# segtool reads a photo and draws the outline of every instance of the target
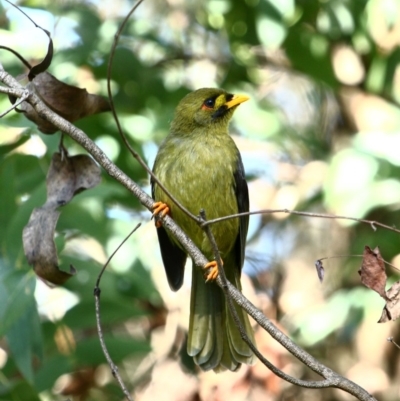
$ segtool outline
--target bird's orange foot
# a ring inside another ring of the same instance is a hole
[[[216,280],[219,274],[218,269],[218,265],[216,261],[210,261],[212,262],[208,262],[203,268],[205,270],[211,269],[209,273],[207,273],[206,280],[206,282],[212,281]]]
[[[153,205],[153,217],[155,217],[160,213],[161,213],[160,217],[164,217],[165,215],[170,214],[170,210],[167,204],[162,202],[155,202]],[[157,228],[161,227],[161,225],[162,225],[160,220],[156,220],[155,224]]]

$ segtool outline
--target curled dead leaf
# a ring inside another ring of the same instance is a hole
[[[385,289],[387,277],[386,274],[384,261],[377,246],[373,251],[369,246],[365,246],[363,254],[362,265],[359,271],[361,278],[361,282],[367,287],[375,291],[385,299],[386,299],[386,293]]]
[[[54,233],[56,225],[60,212],[54,210],[50,207],[42,207],[33,210],[28,223],[23,230],[23,239],[24,251],[28,261],[32,266],[38,276],[47,281],[57,285],[61,285],[77,271],[71,266],[69,272],[59,271],[58,262],[56,247],[54,241]]]
[[[54,240],[55,229],[60,213],[57,208],[69,202],[75,194],[85,189],[91,188],[97,185],[100,181],[100,168],[88,155],[79,155],[70,157],[66,154],[55,153],[53,156],[46,180],[47,190],[47,198],[46,202],[42,207],[34,209],[31,215],[28,223],[23,230],[23,241],[24,251],[28,261],[34,268],[36,274],[43,279],[54,284],[59,285],[63,283],[69,278],[77,272],[71,265],[68,273],[59,269],[57,252]]]
[[[101,172],[99,167],[92,158],[86,155],[78,155],[70,157],[56,152],[52,157],[52,161],[46,178],[47,192],[47,199],[46,204],[55,207],[63,206],[71,200],[74,195],[86,189],[92,188],[99,184],[101,177]]]
[[[66,84],[56,78],[48,72],[42,72],[34,77],[31,82],[26,87],[37,94],[49,108],[70,122],[73,122],[87,116],[111,110],[108,100],[105,97],[88,93],[85,89],[78,88],[74,86]],[[46,134],[53,134],[59,129],[40,116],[29,103],[23,102],[20,107],[20,111],[24,113],[27,118],[35,123],[40,131]]]

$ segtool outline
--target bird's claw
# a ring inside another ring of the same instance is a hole
[[[156,217],[160,212],[160,216],[158,217],[164,217],[165,215],[170,214],[170,210],[167,204],[162,202],[155,202],[153,205],[153,217]],[[161,227],[161,225],[162,225],[160,220],[156,220],[155,224],[157,228]]]
[[[207,273],[206,274],[206,283],[211,281],[215,281],[217,278],[219,274],[218,267],[218,265],[216,261],[210,261],[212,262],[208,262],[203,268],[205,270],[212,269]]]

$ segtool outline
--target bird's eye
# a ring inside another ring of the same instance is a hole
[[[209,98],[204,101],[203,106],[205,106],[205,107],[210,109],[214,108],[215,102],[215,98]]]

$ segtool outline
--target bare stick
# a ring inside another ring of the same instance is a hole
[[[393,337],[389,337],[388,339],[387,337],[387,341],[392,343],[394,345],[399,349],[400,349],[400,346],[394,341]]]
[[[151,177],[176,206],[189,216],[189,217],[198,222],[199,218],[192,213],[178,201],[158,179],[137,152],[133,149],[125,135],[120,124],[118,116],[116,112],[111,89],[111,85],[112,65],[115,53],[119,38],[128,20],[133,13],[144,0],[139,0],[126,16],[114,37],[114,39],[110,54],[107,71],[107,84],[108,98],[110,103],[112,114],[117,126],[118,131],[126,147],[132,155],[147,172]]]
[[[104,265],[98,276],[94,290],[95,303],[96,317],[97,330],[102,350],[109,365],[113,376],[115,377],[119,384],[122,390],[129,401],[133,401],[133,399],[129,393],[118,371],[118,367],[114,364],[106,346],[101,325],[100,306],[100,294],[101,296],[100,282],[103,274],[109,263],[112,259],[116,253],[135,231],[141,226],[140,222],[119,245],[116,249],[111,255]]]
[[[264,214],[282,213],[298,215],[302,216],[318,218],[335,219],[341,219],[354,221],[370,225],[373,230],[376,231],[376,226],[378,226],[397,233],[400,233],[400,230],[377,221],[357,218],[348,216],[321,213],[305,212],[293,210],[285,209],[266,209],[250,212],[245,212],[227,216],[225,216],[203,222],[202,225],[210,225],[222,221],[243,216],[251,215]]]
[[[15,109],[23,102],[27,99],[29,95],[29,91],[27,90],[25,90],[25,94],[21,97],[10,107],[5,111],[0,114],[0,118],[4,117],[7,114],[11,111]],[[15,96],[15,90],[9,88],[5,88],[1,87],[0,92],[1,90],[4,94],[7,91],[9,95]],[[4,88],[4,92],[3,91]]]
[[[356,257],[361,258],[365,255],[359,254],[355,254],[350,255],[338,255],[328,256],[316,259],[318,260],[316,261],[321,261],[326,260],[340,258],[345,258]],[[382,260],[384,264],[385,262],[385,265],[389,266],[398,271],[400,271],[400,268],[387,261],[383,259]]]

